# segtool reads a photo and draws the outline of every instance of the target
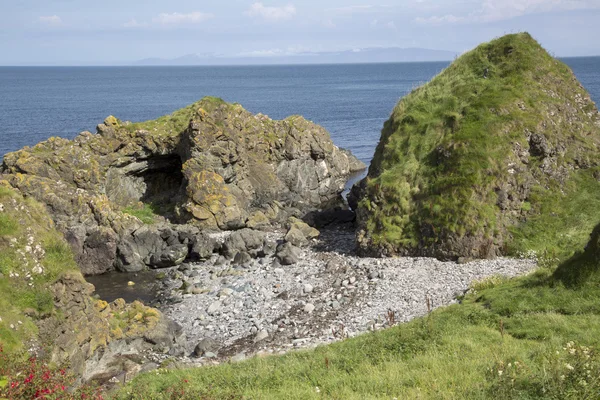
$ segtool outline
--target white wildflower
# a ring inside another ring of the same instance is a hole
[[[574,370],[575,368],[571,365],[567,363],[566,365],[565,363],[565,367],[570,370]]]

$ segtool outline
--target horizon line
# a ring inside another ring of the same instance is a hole
[[[438,60],[416,61],[390,61],[372,62],[368,61],[360,62],[351,62],[313,63],[309,62],[303,63],[283,63],[229,64],[174,64],[154,65],[118,64],[0,64],[0,68],[48,68],[52,67],[59,68],[77,67],[82,68],[91,68],[106,67],[115,68],[122,67],[145,68],[168,67],[266,67],[289,66],[323,66],[346,65],[363,65],[370,64],[374,65],[389,64],[433,63],[446,62],[452,62],[454,59],[442,59]],[[553,58],[561,59],[584,58],[593,58],[600,57],[600,53],[596,55],[562,56],[556,56]]]

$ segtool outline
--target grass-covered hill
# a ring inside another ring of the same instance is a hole
[[[484,44],[463,55],[427,84],[414,90],[398,103],[385,125],[367,178],[354,190],[360,227],[357,234],[358,244],[364,253],[383,255],[424,255],[442,258],[475,257],[479,258],[530,250],[541,251],[550,250],[563,255],[583,245],[590,230],[600,219],[600,176],[598,152],[600,143],[600,119],[595,105],[567,66],[552,57],[527,33],[508,35]]]
[[[461,303],[437,310],[424,317],[390,328],[308,351],[293,352],[283,356],[256,357],[241,363],[180,370],[162,369],[138,376],[113,396],[118,399],[390,399],[598,399],[600,389],[600,225],[595,230],[585,251],[581,251],[557,268],[550,259],[541,260],[541,268],[531,275],[515,279],[491,278],[474,284]]]

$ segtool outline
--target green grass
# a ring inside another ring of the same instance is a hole
[[[4,236],[13,235],[17,232],[19,227],[18,223],[15,219],[8,215],[0,214],[0,236]]]
[[[221,105],[228,105],[221,98],[207,96],[201,100],[186,107],[177,110],[169,115],[163,116],[157,119],[141,122],[133,123],[125,127],[129,132],[133,132],[137,130],[146,130],[150,132],[154,135],[178,135],[187,128],[192,118],[197,114],[199,109],[203,109],[208,112]]]
[[[145,224],[152,224],[156,222],[157,214],[157,209],[151,204],[144,203],[141,207],[139,206],[131,206],[124,208],[122,212],[136,217]]]
[[[36,319],[46,317],[54,312],[53,296],[49,288],[63,272],[78,270],[70,248],[60,233],[53,229],[51,220],[44,207],[30,199],[24,199],[13,190],[6,187],[0,180],[0,203],[4,203],[4,210],[0,215],[0,280],[0,343],[8,353],[20,353],[29,339],[34,338],[37,333]],[[31,272],[36,264],[43,268],[43,273],[39,274]]]
[[[570,184],[561,196],[550,195],[560,191],[561,184],[540,171],[541,158],[533,154],[529,159],[529,172],[509,173],[511,163],[522,165],[512,147],[529,148],[525,131],[544,134],[551,146],[566,144],[566,151],[556,159],[558,167],[573,165],[579,159],[593,159],[600,132],[590,119],[582,118],[577,129],[567,124],[565,116],[555,127],[543,127],[551,112],[574,99],[575,94],[585,95],[585,91],[576,84],[568,67],[552,57],[527,33],[505,36],[480,46],[462,56],[427,84],[414,90],[400,101],[385,124],[367,179],[366,193],[359,205],[359,215],[365,216],[362,221],[372,244],[393,254],[405,248],[415,252],[434,246],[445,237],[483,237],[501,246],[522,249],[530,246],[539,250],[556,247],[565,255],[574,244],[578,247],[586,243],[580,240],[600,218],[600,184],[592,178],[591,170],[570,172],[568,180],[585,186]],[[503,214],[497,205],[497,190],[513,179],[520,185],[531,185],[530,197],[521,200],[521,206],[516,208],[516,215]],[[552,211],[561,208],[573,210],[554,221]],[[580,204],[586,204],[587,219],[583,225],[578,225],[584,214],[576,212]],[[545,214],[542,219],[526,224],[517,224],[539,213]]]
[[[508,245],[508,251],[512,254],[522,253],[532,250],[540,254],[564,260],[570,257],[576,249],[582,248],[588,239],[589,233],[600,220],[600,184],[594,176],[594,169],[573,174],[572,179],[568,184],[555,187],[551,190],[534,189],[530,196],[531,202],[537,210],[524,223],[518,224],[510,228],[514,240]]]
[[[256,357],[241,363],[182,370],[161,370],[140,375],[113,396],[117,399],[162,399],[166,398],[201,399],[417,399],[541,399],[597,399],[600,393],[600,287],[599,258],[590,256],[589,252],[576,255],[559,267],[542,267],[529,276],[513,279],[493,277],[474,284],[471,292],[458,304],[437,310],[426,316],[392,328],[307,351],[292,352],[284,356]]]

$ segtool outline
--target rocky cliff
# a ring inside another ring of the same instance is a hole
[[[586,216],[584,211],[598,196],[600,125],[598,110],[588,94],[565,64],[553,58],[527,33],[506,36],[484,44],[463,55],[430,82],[414,90],[400,101],[385,124],[367,177],[353,188],[350,203],[356,208],[359,225],[357,241],[363,254],[433,256],[444,259],[463,257],[485,258],[531,247],[541,250],[561,247],[574,237],[583,238],[600,216],[592,210]],[[582,243],[576,242],[572,248],[578,248]]]
[[[45,353],[48,360],[57,365],[68,364],[75,374],[84,380],[109,378],[127,371],[134,372],[150,361],[145,358],[144,351],[178,354],[184,349],[179,327],[165,318],[159,311],[139,303],[127,304],[120,299],[110,304],[91,297],[94,287],[85,281],[78,269],[69,246],[56,229],[44,206],[31,199],[26,199],[5,181],[0,179],[0,346],[10,353],[32,352]]]
[[[324,129],[296,115],[277,122],[261,114],[253,115],[236,104],[228,104],[219,99],[206,98],[169,116],[141,123],[122,122],[111,116],[97,127],[97,134],[83,132],[72,141],[55,138],[4,156],[1,174],[13,187],[45,204],[75,252],[78,265],[85,274],[101,273],[114,268],[133,272],[151,266],[156,267],[176,265],[189,257],[202,257],[212,254],[214,243],[202,236],[201,231],[238,229],[246,227],[258,229],[286,221],[290,215],[301,216],[308,212],[337,204],[349,173],[365,168],[363,164],[347,152],[336,147]]]

